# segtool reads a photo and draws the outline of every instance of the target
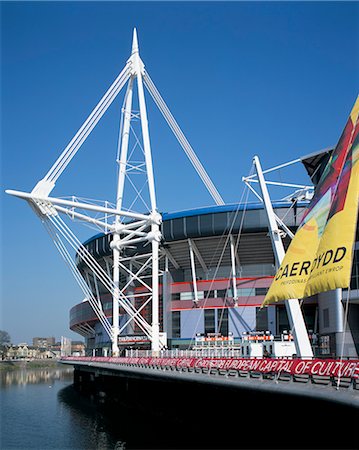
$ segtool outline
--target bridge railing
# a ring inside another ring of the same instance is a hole
[[[63,358],[66,362],[98,363],[115,364],[130,367],[144,368],[165,371],[189,372],[205,374],[216,376],[260,378],[278,381],[310,382],[314,384],[331,385],[338,387],[352,387],[359,392],[359,359],[342,360],[338,359],[314,359],[308,360],[297,358],[225,358],[194,357],[72,357]]]
[[[166,358],[197,358],[201,357],[218,358],[222,357],[233,358],[241,358],[241,351],[240,349],[221,347],[216,348],[197,349],[187,350],[174,349],[172,350],[161,350],[159,353],[159,357]],[[150,357],[154,356],[152,350],[126,349],[125,352],[125,357]]]

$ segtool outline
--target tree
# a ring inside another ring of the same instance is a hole
[[[8,332],[1,330],[0,331],[0,358],[3,360],[7,353],[7,348],[10,344],[10,336]]]
[[[0,347],[2,347],[6,344],[10,344],[11,339],[9,333],[3,330],[0,330]]]

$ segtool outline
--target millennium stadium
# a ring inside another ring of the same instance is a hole
[[[171,349],[190,349],[205,345],[214,345],[220,348],[239,345],[244,336],[290,334],[290,325],[284,302],[261,309],[262,302],[275,273],[275,257],[268,231],[268,224],[263,202],[208,207],[162,214],[159,268],[160,277],[159,292],[159,320],[160,332],[166,336],[166,346]],[[316,356],[337,356],[343,344],[346,356],[357,357],[359,350],[359,321],[358,268],[359,244],[357,235],[349,301],[346,309],[347,291],[337,290],[319,294],[305,300],[301,305],[307,330]],[[73,306],[70,312],[70,329],[86,337],[88,355],[107,355],[111,353],[111,342],[87,299]],[[141,267],[141,260],[147,256],[148,247],[139,243],[135,248],[125,249],[120,279],[120,287],[125,288],[127,296],[149,324],[152,320],[150,303],[146,303],[146,288],[142,280],[151,278],[149,269],[141,272],[142,278],[128,283],[129,275],[133,267]],[[120,330],[119,348],[150,349],[149,340],[138,325],[130,322],[125,310],[119,307]],[[299,199],[295,197],[273,203],[274,212],[293,233],[297,227],[308,202],[303,196]],[[111,244],[112,235],[101,233],[86,241],[84,245],[101,267],[111,275],[113,260]],[[106,316],[112,321],[112,296],[88,269],[81,257],[77,255],[77,267],[99,300]],[[317,182],[331,151],[325,151],[300,159],[313,183]],[[285,248],[289,244],[290,238],[287,234],[283,239]],[[346,330],[342,327],[345,313]]]

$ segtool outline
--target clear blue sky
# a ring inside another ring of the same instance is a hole
[[[359,75],[359,39],[358,34],[359,4],[355,2],[264,2],[197,2],[131,2],[71,2],[3,3],[1,7],[2,48],[1,121],[2,190],[9,188],[30,191],[49,168],[121,69],[129,56],[133,26],[138,28],[141,56],[150,74],[226,202],[239,201],[242,191],[241,176],[248,173],[253,155],[259,153],[264,167],[269,167],[335,144],[357,95]],[[1,194],[2,255],[2,328],[9,332],[14,342],[29,341],[34,336],[76,336],[68,330],[68,310],[83,297],[38,220],[25,202]],[[159,209],[169,211],[207,205],[213,203],[163,121],[148,100],[149,116]],[[115,189],[115,165],[117,124],[122,97],[58,182],[54,192],[58,196],[76,194],[88,197],[113,200]],[[307,182],[303,170],[291,174],[298,180]],[[92,235],[89,229],[82,238]]]

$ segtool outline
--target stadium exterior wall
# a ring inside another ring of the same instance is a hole
[[[163,257],[160,263],[160,269],[163,274],[160,287],[160,330],[167,332],[169,346],[183,348],[193,345],[195,334],[220,333],[224,335],[232,334],[239,341],[243,332],[267,330],[276,335],[289,327],[283,303],[260,310],[261,303],[275,273],[273,252],[268,234],[266,216],[261,203],[255,203],[246,205],[238,204],[210,207],[172,213],[163,213],[163,222],[161,228],[163,239],[161,246]],[[359,349],[358,336],[359,318],[355,319],[359,303],[358,296],[354,290],[350,300],[350,309],[353,313],[350,323],[350,331],[345,333],[338,325],[338,316],[342,316],[342,295],[328,294],[323,298],[312,297],[304,303],[304,315],[310,335],[316,336],[316,354],[332,356],[337,353],[339,344],[344,338],[347,356],[357,356]],[[70,329],[86,336],[88,353],[102,355],[104,347],[109,352],[110,346],[107,336],[87,301],[74,305],[70,312]],[[102,266],[108,270],[111,265],[112,252],[110,247],[111,235],[98,234],[83,244]],[[307,203],[277,202],[274,206],[276,214],[295,232]],[[229,235],[233,236],[236,246],[236,282],[239,299],[234,303],[232,287]],[[197,277],[198,306],[194,302],[189,246],[189,240],[196,246],[197,256],[195,264]],[[135,348],[146,348],[148,344],[137,328],[130,324],[124,331],[123,336],[137,336],[131,345]],[[101,300],[105,314],[112,321],[112,297],[100,286]],[[125,250],[129,261],[146,252],[146,247],[140,244],[134,249]],[[353,270],[353,280],[357,282],[358,266],[358,241],[356,247],[356,259]],[[78,256],[77,264],[85,279],[86,267]],[[150,308],[143,309],[143,314],[150,323]],[[120,308],[121,325],[128,318]],[[140,295],[142,287],[134,286],[133,291]],[[287,236],[284,241],[286,247],[290,242]],[[125,276],[121,282],[126,282]]]

